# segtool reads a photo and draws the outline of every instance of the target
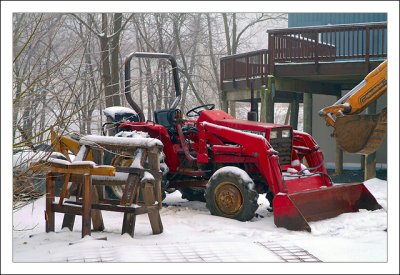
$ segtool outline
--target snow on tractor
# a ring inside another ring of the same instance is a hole
[[[323,155],[314,139],[307,133],[294,130],[289,126],[236,119],[224,111],[216,110],[214,103],[198,106],[188,111],[185,118],[181,110],[177,108],[181,98],[181,94],[177,64],[173,56],[163,53],[146,53],[138,52],[129,54],[125,61],[125,96],[132,109],[117,107],[111,107],[104,111],[108,121],[103,128],[104,133],[120,135],[131,131],[142,132],[153,138],[161,140],[164,145],[165,163],[168,169],[164,169],[163,189],[167,191],[179,190],[185,199],[204,201],[211,214],[244,221],[252,220],[258,207],[257,201],[259,194],[265,194],[270,203],[276,226],[294,230],[311,230],[308,222],[334,217],[342,213],[355,212],[361,209],[373,210],[382,208],[373,196],[362,183],[340,184],[333,184],[323,162]],[[154,121],[146,121],[143,112],[132,98],[130,88],[130,64],[133,57],[140,58],[160,58],[169,60],[172,68],[176,97],[170,108],[154,111]]]

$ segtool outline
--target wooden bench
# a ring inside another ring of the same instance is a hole
[[[43,171],[47,173],[46,182],[46,232],[54,231],[54,212],[64,213],[62,228],[67,227],[72,231],[76,215],[82,215],[82,237],[91,234],[91,220],[93,224],[93,230],[100,231],[104,230],[104,225],[101,210],[120,212],[124,212],[124,218],[122,226],[122,234],[127,233],[134,237],[136,215],[148,213],[153,234],[162,234],[163,228],[159,212],[162,206],[161,185],[161,176],[159,161],[162,150],[162,144],[159,140],[147,138],[136,138],[89,136],[83,136],[79,142],[81,148],[72,162],[55,159],[51,159],[34,164],[31,168],[35,171]],[[132,162],[128,167],[119,165],[111,166],[102,164],[104,151],[108,151]],[[105,199],[104,187],[112,185],[125,185],[121,200]],[[55,183],[54,179],[57,174],[65,176],[59,201],[55,203]],[[75,193],[75,200],[64,200]],[[88,155],[97,162],[86,161]]]

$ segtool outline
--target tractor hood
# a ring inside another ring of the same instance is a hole
[[[237,119],[234,118],[230,115],[223,111],[219,110],[205,110],[201,112],[201,113],[197,122],[199,123],[204,121],[234,129],[253,133],[261,135],[270,140],[271,132],[274,132],[281,136],[283,132],[288,137],[292,137],[292,127],[287,125],[283,125],[277,124],[252,121]],[[277,132],[273,130],[278,130]]]

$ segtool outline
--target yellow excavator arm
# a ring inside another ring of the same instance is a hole
[[[379,115],[358,115],[387,91],[387,59],[372,71],[357,85],[350,91],[335,103],[320,110],[319,115],[326,121],[328,125],[335,128],[333,135],[342,149],[350,153],[369,154],[377,150],[386,135],[386,128],[387,118],[386,107]]]

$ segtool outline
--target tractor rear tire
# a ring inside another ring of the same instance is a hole
[[[216,171],[210,179],[207,185],[205,195],[206,205],[212,215],[226,217],[242,221],[247,221],[253,218],[258,207],[257,198],[258,200],[258,194],[254,189],[254,182],[248,175],[246,172],[239,168],[231,166],[227,166]]]
[[[204,196],[205,190],[205,188],[199,187],[193,187],[191,188],[180,188],[179,191],[181,192],[182,196],[183,199],[187,199],[189,201],[196,201],[205,202],[206,200]]]

